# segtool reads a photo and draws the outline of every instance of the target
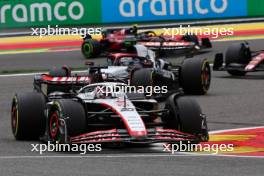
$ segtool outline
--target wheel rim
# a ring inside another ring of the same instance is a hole
[[[50,137],[54,140],[60,139],[59,138],[59,120],[57,112],[55,112],[51,115],[49,125],[49,129]]]
[[[18,110],[17,105],[15,105],[12,107],[11,118],[11,124],[13,133],[16,137],[17,134],[18,128]]]
[[[204,68],[202,72],[202,80],[203,88],[205,92],[208,91],[208,90],[210,86],[211,79],[211,75],[210,68],[206,62],[204,65]]]

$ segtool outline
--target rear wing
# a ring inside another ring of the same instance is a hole
[[[175,41],[161,42],[145,42],[141,41],[143,42],[138,42],[138,44],[143,45],[153,50],[171,50],[188,49],[192,49],[194,47],[194,43],[188,42],[179,42]]]
[[[48,95],[53,92],[62,92],[66,93],[73,92],[76,90],[78,90],[82,87],[84,86],[92,83],[92,80],[90,76],[79,76],[59,77],[54,77],[50,75],[46,74],[42,74],[40,75],[36,75],[34,78],[34,84],[33,82],[34,89],[38,91],[43,93],[44,95]]]
[[[36,75],[34,79],[34,83],[49,84],[65,85],[72,84],[85,85],[90,84],[92,80],[90,76],[79,76],[61,77],[54,77],[50,75],[46,74],[41,74],[43,75]]]

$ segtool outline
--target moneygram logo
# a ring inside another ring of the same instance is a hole
[[[150,13],[151,11],[152,15],[159,16],[165,16],[170,15],[170,16],[178,14],[179,15],[192,15],[195,13],[194,12],[198,14],[205,15],[211,13],[221,14],[221,13],[225,12],[228,7],[228,0],[208,0],[206,4],[205,5],[205,0],[150,0],[137,0],[139,1],[131,0],[122,0],[119,5],[119,10],[120,14],[124,17],[129,17],[144,16],[145,10],[150,8]]]
[[[53,3],[55,2],[49,3],[51,2],[43,2],[26,4],[17,2],[15,3],[11,1],[9,2],[11,3],[5,4],[0,6],[0,24],[6,24],[8,19],[10,22],[10,16],[12,21],[19,23],[36,22],[51,21],[55,20],[60,21],[65,21],[70,19],[75,21],[79,20],[83,17],[85,13],[85,9],[82,3],[78,1],[60,1]]]

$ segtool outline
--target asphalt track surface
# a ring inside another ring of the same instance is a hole
[[[32,90],[32,84],[33,76],[20,76],[18,77],[0,77],[0,166],[0,175],[6,176],[10,175],[14,176],[27,175],[73,175],[96,175],[121,176],[125,175],[138,176],[142,175],[163,176],[181,175],[186,176],[255,176],[262,176],[264,170],[263,166],[264,162],[264,158],[245,158],[218,156],[196,156],[181,154],[174,154],[164,153],[161,147],[134,148],[106,149],[99,153],[89,153],[83,156],[71,153],[46,153],[42,156],[35,152],[31,152],[31,143],[37,142],[19,142],[15,141],[12,135],[10,125],[10,107],[11,99],[15,92],[26,92]],[[212,130],[217,130],[258,126],[263,126],[264,122],[263,114],[264,96],[263,85],[264,73],[254,73],[250,74],[244,78],[230,77],[226,72],[214,72],[211,90],[206,96],[193,96],[200,104],[204,112],[208,116],[209,128]],[[76,51],[74,52],[44,53],[34,54],[4,55],[0,55],[0,70],[13,69],[45,69],[55,66],[60,66],[64,64],[76,67],[83,66],[84,60],[80,52]],[[231,42],[220,42],[214,43],[215,47],[211,53],[205,53],[201,55],[212,59],[213,55],[220,51],[224,51]],[[249,41],[255,51],[263,47],[264,40]],[[103,65],[104,58],[100,58],[95,61]],[[174,62],[175,59],[168,59]]]
[[[0,55],[0,72],[6,70],[25,70],[32,69],[30,70],[48,69],[54,66],[59,67],[64,64],[75,68],[80,67],[84,67],[85,60],[80,50],[78,51],[68,51],[58,52],[38,53],[18,54]],[[228,41],[226,42],[213,42],[214,49],[212,49],[212,52],[205,53],[200,55],[208,58],[213,60],[215,53],[222,52],[226,49],[229,44],[234,43],[234,41]],[[254,41],[249,41],[251,45],[254,50],[258,50],[263,49],[263,40],[259,39]],[[93,59],[97,64],[105,64],[106,59],[102,57],[101,58]],[[176,54],[168,56],[172,62],[176,60],[175,58],[179,58],[177,52]]]

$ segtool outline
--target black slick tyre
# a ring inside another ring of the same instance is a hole
[[[40,136],[44,134],[45,128],[45,117],[44,113],[45,107],[45,97],[41,94],[36,92],[32,92],[30,93],[16,94],[13,99],[12,103],[11,114],[11,125],[13,134],[17,141],[18,140],[37,140]]]
[[[71,137],[82,134],[86,131],[86,120],[85,111],[81,103],[71,100],[66,99],[63,99],[55,101],[53,105],[49,111],[48,124],[48,130],[49,138],[53,141],[63,141],[63,137],[59,130],[60,126],[60,119],[64,118],[66,123],[67,133],[68,136]]]
[[[190,98],[186,97],[171,95],[167,100],[164,108],[169,110],[169,115],[162,119],[166,124],[166,127],[172,129],[178,130],[186,133],[195,135],[201,137],[204,141],[208,140],[208,131],[206,122],[203,118],[201,109],[198,103],[194,100]]]
[[[181,69],[180,82],[181,86],[186,94],[203,95],[207,93],[209,91],[211,83],[211,70],[210,65],[207,59],[199,58],[192,58],[186,59],[182,65]]]
[[[87,59],[97,57],[101,52],[101,47],[100,43],[96,40],[92,39],[88,39],[84,41],[82,45],[82,50],[81,48],[82,53],[85,57]]]
[[[248,64],[251,58],[251,53],[250,48],[249,48],[247,43],[241,43],[239,44],[234,44],[232,45],[227,49],[226,56],[225,60],[227,68],[230,64]],[[230,70],[226,71],[231,75],[236,76],[245,76],[246,74],[246,72],[245,71],[235,70]]]

